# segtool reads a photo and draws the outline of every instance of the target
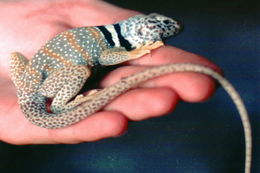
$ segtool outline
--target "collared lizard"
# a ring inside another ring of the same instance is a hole
[[[81,95],[77,95],[87,79],[91,74],[91,68],[97,65],[101,65],[105,66],[118,64],[141,57],[155,49],[163,45],[163,41],[168,38],[177,35],[182,29],[182,25],[175,20],[155,13],[147,15],[137,15],[115,24],[101,26],[83,27],[67,30],[56,36],[45,44],[33,57],[31,61],[27,60],[22,54],[17,52],[12,53],[10,65],[12,79],[17,89],[17,93],[20,106],[25,116],[31,123],[44,128],[61,128],[69,126],[87,117],[96,112],[121,94],[145,81],[168,73],[189,71],[207,74],[218,81],[232,98],[240,114],[244,128],[246,149],[245,173],[250,173],[252,145],[251,129],[247,112],[242,100],[237,92],[234,88],[226,79],[216,72],[207,67],[194,64],[169,64],[150,68],[138,73],[122,79],[113,85],[100,90],[92,90],[87,96]],[[51,112],[47,111],[46,102],[48,98],[53,98],[51,105]]]

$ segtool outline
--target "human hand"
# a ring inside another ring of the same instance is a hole
[[[123,9],[113,6],[102,1],[90,0],[85,2],[65,0],[57,2],[45,1],[23,2],[0,2],[0,41],[1,58],[0,65],[0,140],[14,144],[78,143],[82,142],[99,140],[103,138],[120,136],[126,129],[128,120],[138,121],[154,117],[161,116],[173,110],[180,98],[185,101],[194,102],[205,100],[213,93],[215,87],[214,81],[205,75],[193,73],[181,73],[162,76],[144,83],[139,87],[128,92],[120,96],[105,107],[102,111],[98,112],[76,124],[66,128],[50,130],[41,128],[34,125],[27,121],[20,109],[18,104],[14,86],[11,81],[8,63],[10,58],[10,52],[17,51],[23,53],[26,57],[30,57],[48,40],[56,34],[67,29],[81,26],[98,25],[113,23],[127,18],[136,14],[138,12]],[[130,62],[125,66],[117,69],[110,73],[102,80],[101,85],[103,87],[109,86],[117,81],[121,78],[137,72],[149,67],[163,64],[187,62],[206,65],[218,70],[220,70],[207,60],[200,56],[169,46],[165,46],[153,51],[152,53],[141,58]]]

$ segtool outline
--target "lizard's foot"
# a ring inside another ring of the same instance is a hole
[[[83,94],[79,94],[79,96],[78,94],[74,100],[76,101],[80,101],[84,96]]]
[[[164,45],[165,44],[161,41],[158,41],[154,42],[147,42],[149,43],[141,47],[142,49],[146,49],[151,50],[158,48]]]
[[[87,93],[87,96],[93,95],[94,94],[103,89],[93,89],[91,90]]]
[[[147,54],[151,52],[151,50],[155,49],[164,45],[165,44],[161,41],[157,41],[155,42],[150,42],[145,45],[138,48],[130,52],[130,55],[131,59],[135,59],[143,56],[146,54]]]
[[[77,97],[73,100],[80,102],[82,102],[83,99],[83,102],[85,98],[95,94],[96,93],[102,89],[92,89],[94,90],[90,90],[87,94],[87,95],[80,94],[76,96]]]
[[[83,94],[81,94],[77,95],[75,99],[72,101],[78,103],[79,104],[87,101],[93,98],[93,96],[96,96],[94,95],[102,89],[94,89],[90,91],[89,91],[85,97]]]
[[[83,103],[93,99],[94,98],[96,93],[99,93],[97,92],[101,89],[94,89],[90,91],[87,94],[87,95],[80,94],[75,97],[76,98],[65,105],[66,107],[66,109],[75,107]],[[59,113],[65,111],[63,107],[61,107],[58,105],[51,105],[51,111],[55,113]]]

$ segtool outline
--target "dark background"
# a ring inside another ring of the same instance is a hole
[[[8,172],[45,173],[67,172],[80,173],[139,173],[143,172],[158,173],[242,173],[244,168],[244,139],[242,127],[238,114],[233,104],[221,87],[209,101],[202,103],[180,103],[176,110],[169,116],[138,122],[131,122],[127,134],[119,138],[102,140],[97,142],[74,145],[48,145],[16,146],[0,143],[0,173]],[[214,0],[210,1],[202,0],[191,1],[187,0],[178,1],[174,0],[124,0],[111,0],[112,3],[125,7],[141,11],[145,13],[158,12],[178,19],[184,22],[185,30],[181,35],[168,42],[174,46],[205,56],[220,66],[224,71],[226,76],[235,86],[240,93],[248,108],[253,128],[254,146],[253,173],[260,173],[260,153],[259,149],[260,141],[260,128],[256,125],[260,124],[259,110],[256,99],[259,95],[259,62],[257,58],[259,51],[258,41],[260,36],[259,30],[260,25],[258,15],[257,3],[252,1],[238,0]]]

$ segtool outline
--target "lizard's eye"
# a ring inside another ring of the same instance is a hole
[[[165,24],[169,24],[171,22],[168,20],[163,20],[164,25]]]

